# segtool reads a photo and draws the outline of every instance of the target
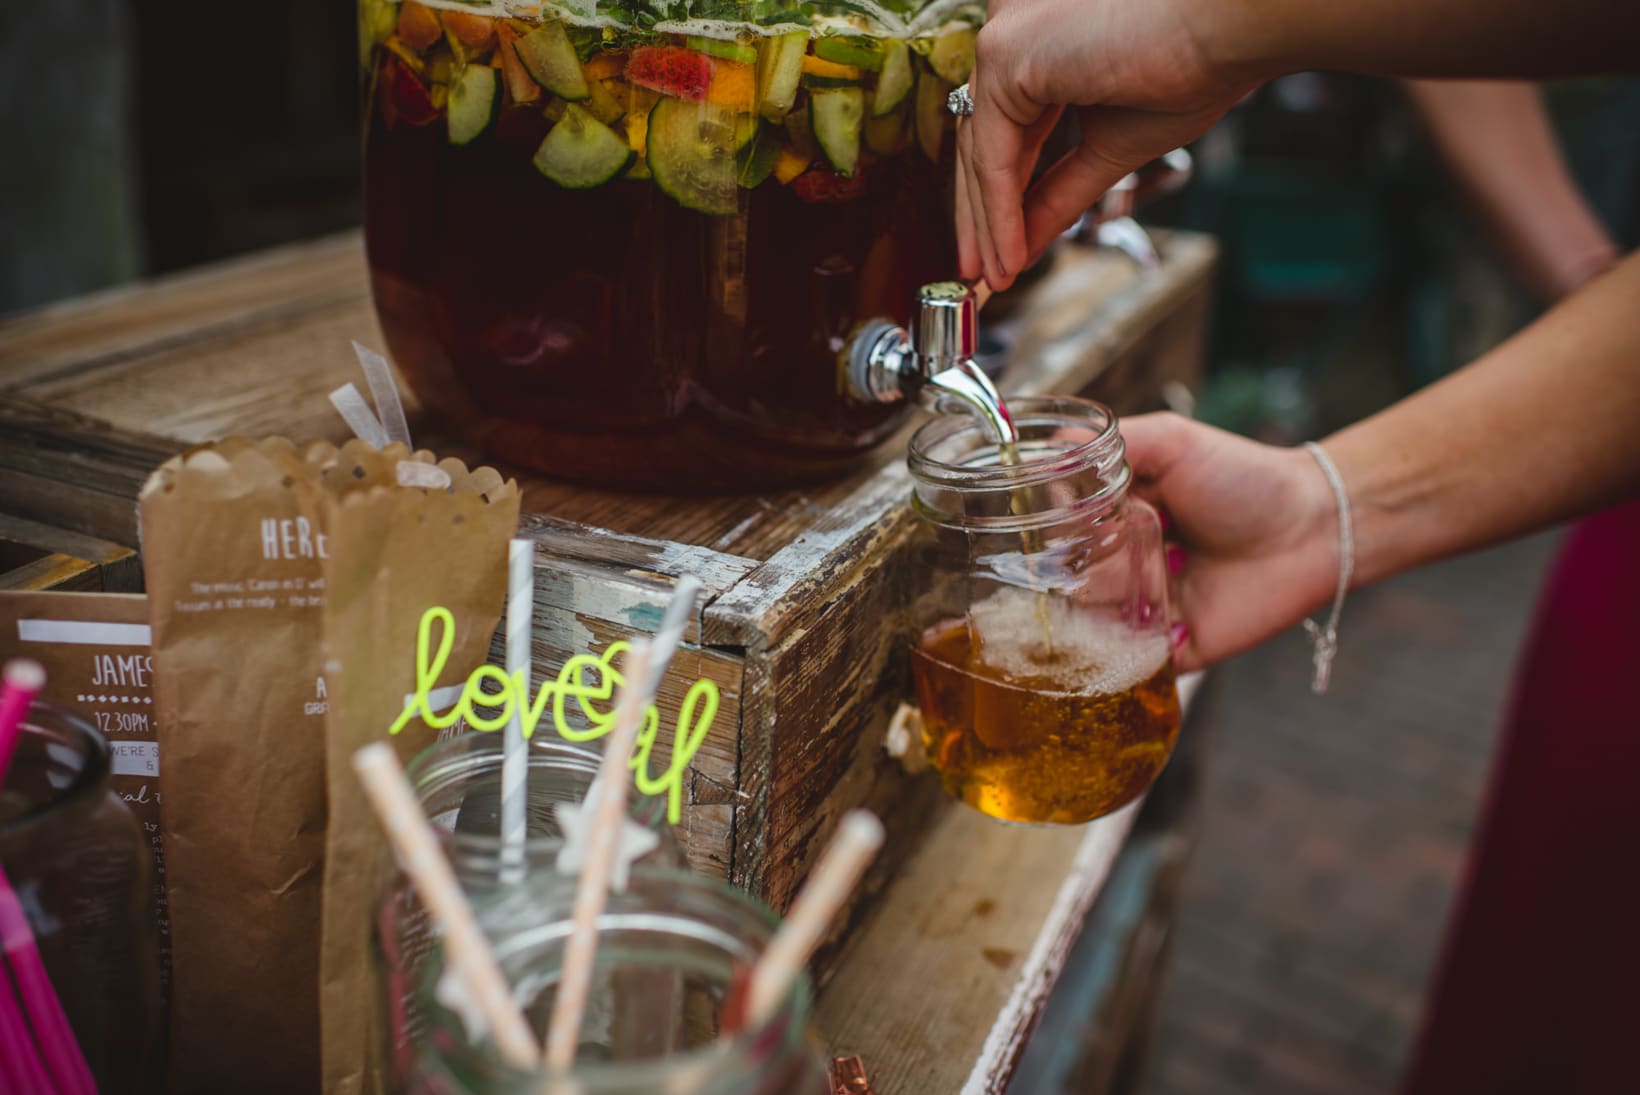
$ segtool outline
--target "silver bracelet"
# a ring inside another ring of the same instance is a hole
[[[1339,566],[1338,581],[1328,620],[1325,629],[1306,617],[1302,625],[1314,644],[1312,691],[1317,694],[1324,694],[1328,688],[1332,663],[1337,651],[1337,630],[1345,597],[1350,587],[1354,565],[1354,545],[1348,497],[1340,474],[1331,459],[1316,442],[1306,442],[1303,446],[1317,461],[1333,492],[1337,506],[1339,530]]]

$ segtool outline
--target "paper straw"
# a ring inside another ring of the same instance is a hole
[[[657,694],[673,654],[687,628],[702,584],[698,578],[685,574],[679,578],[660,625],[652,640],[652,648],[657,655],[651,661],[648,679],[643,682],[644,692],[651,699]]]
[[[551,1073],[567,1073],[573,1066],[596,956],[598,940],[597,923],[606,904],[626,808],[631,758],[644,716],[688,624],[702,583],[691,575],[681,576],[652,642],[635,642],[622,669],[625,682],[618,702],[614,728],[606,744],[596,783],[601,797],[596,804],[584,863],[577,886],[571,933],[566,948],[546,1042],[544,1062]]]
[[[384,356],[362,345],[355,340],[352,344],[365,375],[382,425],[389,441],[401,443],[411,449],[410,437],[406,417],[391,367]]]
[[[598,941],[597,923],[607,902],[613,860],[625,812],[630,774],[629,763],[648,702],[642,683],[648,678],[652,650],[646,641],[634,642],[624,668],[626,684],[620,692],[614,729],[607,740],[598,778],[601,797],[595,806],[585,862],[577,883],[571,932],[566,947],[546,1041],[544,1062],[550,1071],[567,1073],[573,1065],[592,976]]]
[[[0,868],[0,934],[23,1007],[39,1041],[41,1054],[55,1079],[57,1090],[65,1095],[96,1095],[96,1085],[50,980],[21,905],[4,872]]]
[[[8,1092],[30,1092],[53,1093],[57,1091],[38,1055],[28,1024],[19,1008],[9,977],[0,970],[0,1090]]]
[[[510,719],[505,728],[501,796],[502,881],[514,885],[522,878],[524,845],[527,827],[528,767],[527,743],[523,735],[523,712],[531,692],[531,629],[534,597],[533,544],[529,540],[513,539],[509,546],[509,581],[506,614],[506,668],[516,691]]]
[[[0,786],[4,785],[4,778],[22,731],[23,721],[29,708],[47,680],[44,668],[37,662],[30,659],[13,659],[6,662],[0,672]]]
[[[55,1079],[55,1089],[67,1095],[95,1095],[96,1085],[49,979],[26,916],[4,870],[0,868],[0,941],[9,962],[23,1014],[14,1014],[10,983],[1,986],[0,1020],[10,1055],[14,1029],[25,1044],[17,1050],[16,1069],[30,1074],[41,1065],[28,1042],[28,1027],[32,1027],[40,1043],[40,1054]],[[24,717],[47,679],[41,664],[25,658],[8,661],[0,672],[0,787],[21,737]],[[54,1090],[49,1085],[44,1088],[24,1088],[20,1090]]]
[[[844,816],[837,831],[794,902],[784,923],[759,959],[751,975],[747,1024],[755,1028],[766,1024],[827,933],[828,929],[885,839],[881,821],[867,810],[853,810]]]
[[[384,448],[389,441],[386,431],[354,384],[348,383],[331,392],[328,399],[345,420],[356,436],[378,451]]]
[[[540,1054],[533,1035],[435,837],[418,804],[394,752],[386,743],[376,742],[355,752],[352,765],[404,870],[441,931],[450,971],[460,980],[468,996],[485,1019],[503,1056],[513,1067],[534,1070]]]

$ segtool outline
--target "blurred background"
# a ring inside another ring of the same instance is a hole
[[[1292,634],[1217,671],[1190,728],[1203,739],[1201,841],[1186,877],[1158,1034],[1141,1087],[1152,1094],[1386,1091],[1393,1087],[1417,1024],[1419,1004],[1472,829],[1515,652],[1555,536],[1551,534],[1389,582],[1350,599],[1332,695],[1310,697],[1308,644]],[[359,223],[356,15],[347,0],[285,0],[225,17],[167,0],[56,0],[0,11],[0,315]],[[1539,308],[1446,169],[1402,86],[1325,74],[1298,74],[1259,90],[1195,147],[1196,181],[1146,214],[1148,222],[1212,232],[1223,246],[1209,376],[1197,398],[1197,416],[1249,435],[1289,443],[1327,433],[1443,376],[1528,322]],[[1546,88],[1545,102],[1574,179],[1614,241],[1624,249],[1640,243],[1640,88],[1634,81],[1594,80]]]

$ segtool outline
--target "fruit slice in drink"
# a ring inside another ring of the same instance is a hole
[[[670,97],[661,99],[650,113],[647,129],[647,162],[655,182],[662,190],[685,207],[715,215],[728,215],[738,208],[738,152],[753,138],[758,123],[755,115],[731,113],[707,103],[694,103]]]
[[[540,144],[533,161],[543,175],[562,186],[571,189],[585,189],[601,185],[623,172],[635,156],[625,139],[600,122],[588,111],[573,103],[565,104],[564,114]]]

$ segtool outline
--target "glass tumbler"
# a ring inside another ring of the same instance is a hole
[[[459,882],[470,898],[478,901],[511,883],[504,872],[503,847],[500,838],[500,792],[505,746],[501,732],[468,732],[436,742],[407,765],[407,776],[426,815],[432,822]],[[388,1022],[390,1075],[400,1087],[408,1075],[415,1043],[422,1036],[425,1022],[413,990],[434,940],[434,929],[412,886],[397,872],[378,909],[375,928],[382,999]],[[553,806],[582,801],[601,764],[601,753],[547,734],[532,736],[528,749],[527,837],[523,847],[522,879],[556,873],[556,860],[564,840]],[[664,799],[629,796],[630,816],[656,833],[658,846],[637,862],[657,866],[682,867],[684,855],[667,822]]]
[[[109,787],[110,753],[107,741],[85,719],[38,701],[30,708],[0,791],[0,932],[4,945],[0,991],[0,1091],[96,1091],[108,1095],[154,1091],[160,1074],[163,1040],[158,931],[152,894],[154,878],[148,842],[133,814]]]
[[[828,1095],[825,1062],[810,1032],[811,998],[807,977],[801,977],[765,1024],[738,1030],[725,1029],[724,1004],[736,980],[755,963],[779,924],[772,912],[749,895],[707,877],[684,871],[639,867],[626,892],[612,894],[598,922],[599,939],[589,1004],[572,1072],[557,1089],[589,1095]],[[498,959],[539,1040],[552,1011],[574,904],[574,879],[540,877],[523,891],[496,896],[478,912],[496,947]],[[414,1091],[419,1095],[536,1095],[549,1076],[507,1066],[489,1041],[473,1041],[457,1017],[434,1000],[440,968],[435,957],[421,988],[430,1023],[418,1056]]]
[[[1110,813],[1143,794],[1163,768],[1176,740],[1180,716],[1168,635],[1167,580],[1159,520],[1151,507],[1130,492],[1131,477],[1116,417],[1103,405],[1066,396],[1011,400],[1019,441],[1014,452],[999,446],[975,417],[945,414],[920,428],[909,445],[914,509],[922,525],[917,572],[927,577],[914,603],[912,667],[928,758],[951,794],[992,817],[1016,822],[1076,824]]]

